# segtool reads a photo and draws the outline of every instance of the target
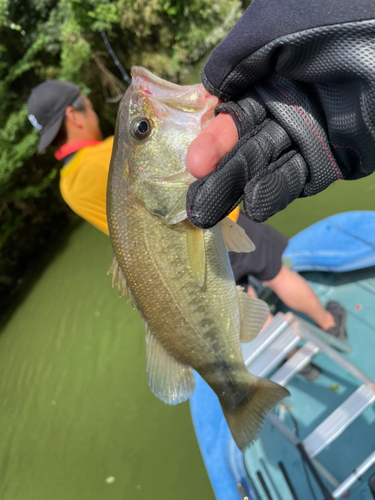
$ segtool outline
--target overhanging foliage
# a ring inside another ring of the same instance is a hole
[[[126,84],[104,45],[100,31],[104,30],[122,66],[129,72],[132,65],[145,66],[157,75],[178,83],[199,60],[221,40],[240,16],[242,4],[237,0],[0,0],[0,223],[2,227],[0,242],[0,302],[20,283],[31,258],[41,254],[46,244],[68,220],[70,212],[60,198],[58,187],[58,166],[49,150],[40,156],[35,154],[38,136],[27,119],[27,100],[32,88],[47,79],[70,80],[77,84],[91,100],[99,116],[104,136],[113,134],[118,102],[126,88]]]

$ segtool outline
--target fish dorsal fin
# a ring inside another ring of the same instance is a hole
[[[166,404],[175,405],[187,400],[192,394],[195,388],[195,381],[192,368],[188,365],[183,364],[170,355],[162,345],[155,337],[150,328],[146,324],[146,368],[148,376],[148,382],[152,392],[161,400]]]
[[[263,301],[253,297],[244,291],[243,287],[237,286],[237,292],[239,301],[240,313],[240,339],[242,343],[247,343],[254,339],[264,325],[269,315],[269,306]]]
[[[111,265],[106,275],[112,274],[112,288],[117,284],[119,297],[124,296],[126,301],[130,302],[133,308],[137,308],[138,309],[136,301],[130,289],[127,284],[126,279],[120,267],[116,257],[114,257],[112,261]]]
[[[196,282],[200,287],[203,286],[205,278],[206,260],[205,249],[204,234],[203,229],[195,226],[187,221],[188,230],[187,233],[187,249],[190,267],[194,278]]]
[[[220,221],[220,225],[222,232],[224,241],[228,252],[244,253],[251,252],[255,250],[255,245],[246,234],[244,230],[239,225],[234,222],[228,217],[227,217]]]

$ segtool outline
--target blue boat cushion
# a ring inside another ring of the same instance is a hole
[[[283,256],[292,262],[294,270],[299,271],[317,270],[339,272],[345,272],[375,265],[375,211],[355,211],[337,214],[327,218],[307,228],[291,238]]]

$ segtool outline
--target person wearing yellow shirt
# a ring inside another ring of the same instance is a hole
[[[108,171],[114,137],[109,137],[103,141],[98,119],[90,101],[81,94],[79,87],[69,82],[53,80],[42,83],[33,89],[28,101],[29,120],[32,124],[41,134],[38,150],[39,153],[51,144],[55,149],[55,158],[63,164],[60,173],[60,189],[63,199],[74,212],[108,235],[106,216],[106,190]]]
[[[51,80],[40,84],[32,90],[28,100],[28,117],[31,123],[40,133],[39,153],[51,145],[55,148],[55,158],[63,164],[60,173],[60,189],[63,199],[75,213],[108,235],[106,212],[106,198],[107,180],[113,142],[113,136],[103,140],[98,118],[89,99],[82,95],[79,88],[74,83]],[[313,291],[302,277],[287,268],[282,262],[282,254],[287,245],[288,239],[266,224],[255,223],[240,213],[238,208],[230,214],[230,218],[239,224],[255,244],[256,250],[250,254],[229,253],[234,276],[237,283],[245,287],[250,294],[255,295],[255,291],[247,285],[249,274],[271,288],[282,301],[290,308],[305,314],[315,321],[318,326],[342,340],[346,340],[346,310],[336,302],[329,302],[325,309]],[[305,372],[312,380],[317,374],[317,370],[309,368]]]

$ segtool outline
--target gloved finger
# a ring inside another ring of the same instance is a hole
[[[257,222],[263,222],[276,213],[284,209],[290,203],[300,196],[303,190],[309,175],[309,170],[304,160],[301,155],[291,151],[278,161],[262,171],[249,182],[245,187],[243,199],[245,214],[251,219]]]
[[[269,120],[262,123],[262,129],[256,129],[242,137],[235,147],[224,157],[216,169],[210,174],[196,181],[190,185],[187,195],[187,214],[192,223],[203,228],[208,228],[213,226],[226,216],[240,203],[245,187],[254,176],[268,168],[270,164],[275,162],[279,159],[281,154],[291,148],[291,142],[285,130],[275,122]]]
[[[245,135],[263,124],[269,114],[264,104],[257,93],[252,90],[252,91],[236,101],[230,101],[219,104],[215,109],[215,115],[224,114],[229,114],[232,118],[237,128],[238,136],[240,139]]]

